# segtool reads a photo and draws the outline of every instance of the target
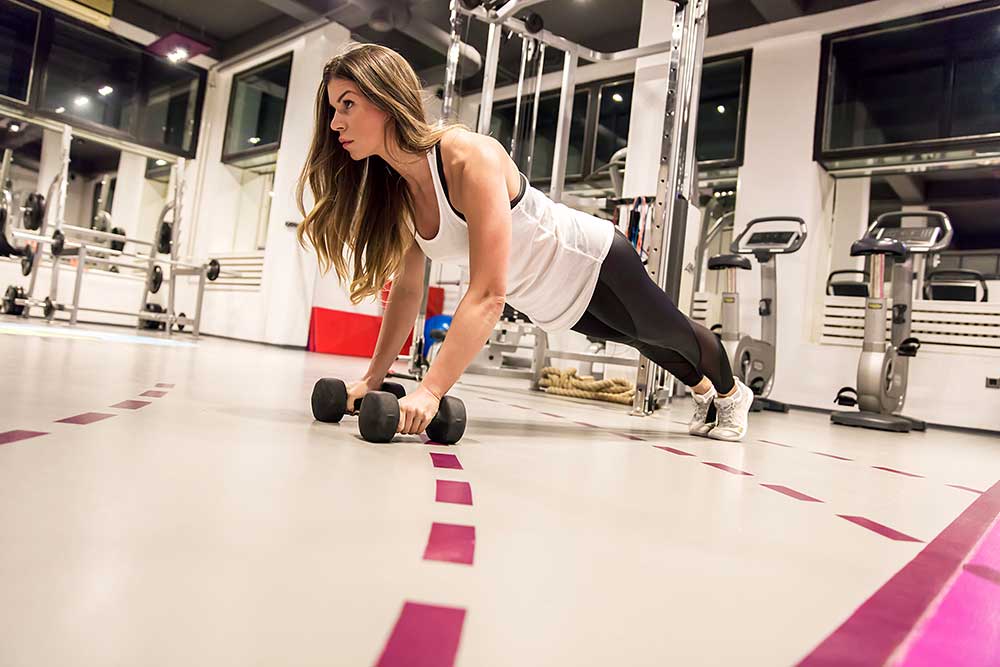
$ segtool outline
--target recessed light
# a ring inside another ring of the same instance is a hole
[[[107,96],[114,92],[114,90],[111,86],[105,85],[98,90],[98,93],[102,96]]]
[[[164,166],[168,163],[164,160],[162,159],[158,159],[154,162],[156,166]]]
[[[259,143],[260,143],[261,139],[258,137],[251,137],[248,139],[248,143],[255,145]]]
[[[55,109],[55,113],[60,114],[64,113],[66,108],[61,106]]]
[[[74,105],[78,107],[84,107],[88,105],[90,101],[89,97],[81,95],[74,99]]]
[[[623,96],[619,93],[615,92],[612,96],[613,101],[619,103],[623,102]]]
[[[723,105],[719,105],[718,107],[717,105],[717,112],[720,114],[724,114],[727,108]]]
[[[183,47],[177,47],[167,54],[167,58],[173,63],[179,63],[188,59],[189,53],[187,49]]]

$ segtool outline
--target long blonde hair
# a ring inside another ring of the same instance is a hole
[[[431,149],[451,126],[442,124],[431,126],[426,121],[420,82],[410,64],[394,50],[375,44],[356,44],[327,62],[315,97],[315,126],[311,146],[296,188],[297,205],[304,218],[298,230],[298,241],[304,246],[307,237],[316,250],[321,272],[326,273],[332,265],[342,283],[349,278],[351,302],[355,304],[379,293],[385,283],[399,272],[405,252],[413,241],[411,235],[404,231],[404,218],[414,219],[413,200],[404,178],[379,156],[373,155],[362,161],[354,161],[340,145],[337,134],[330,129],[333,111],[327,100],[327,85],[334,77],[351,81],[372,104],[387,114],[386,144],[391,132],[399,148],[407,153],[422,155]],[[304,207],[304,190],[308,183],[316,203],[307,214]],[[353,272],[349,272],[347,250],[353,261]]]

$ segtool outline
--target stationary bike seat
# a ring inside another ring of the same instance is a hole
[[[905,258],[907,251],[905,244],[898,240],[886,238],[881,239],[867,238],[863,238],[853,243],[850,250],[850,256],[883,255],[890,255],[897,258]]]
[[[734,254],[722,254],[710,258],[707,265],[709,270],[718,270],[732,268],[750,270],[752,267],[750,260],[745,256]]]

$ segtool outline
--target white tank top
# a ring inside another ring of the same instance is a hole
[[[520,194],[511,205],[512,234],[507,280],[507,303],[530,318],[532,322],[547,332],[569,329],[581,318],[591,301],[601,266],[614,239],[614,224],[554,202],[530,185],[522,173]],[[428,154],[440,216],[439,231],[433,239],[424,239],[409,225],[420,248],[431,260],[469,266],[469,241],[467,224],[463,216],[452,207],[447,195],[447,186],[437,144]]]

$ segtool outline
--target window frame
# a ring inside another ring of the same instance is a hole
[[[704,171],[743,167],[745,155],[746,131],[752,68],[753,48],[745,50],[718,55],[703,59],[702,66],[702,72],[705,65],[731,60],[742,59],[743,65],[740,88],[735,155],[730,158],[712,160],[696,161],[697,166]],[[697,126],[694,139],[695,145],[695,156],[697,149]]]

